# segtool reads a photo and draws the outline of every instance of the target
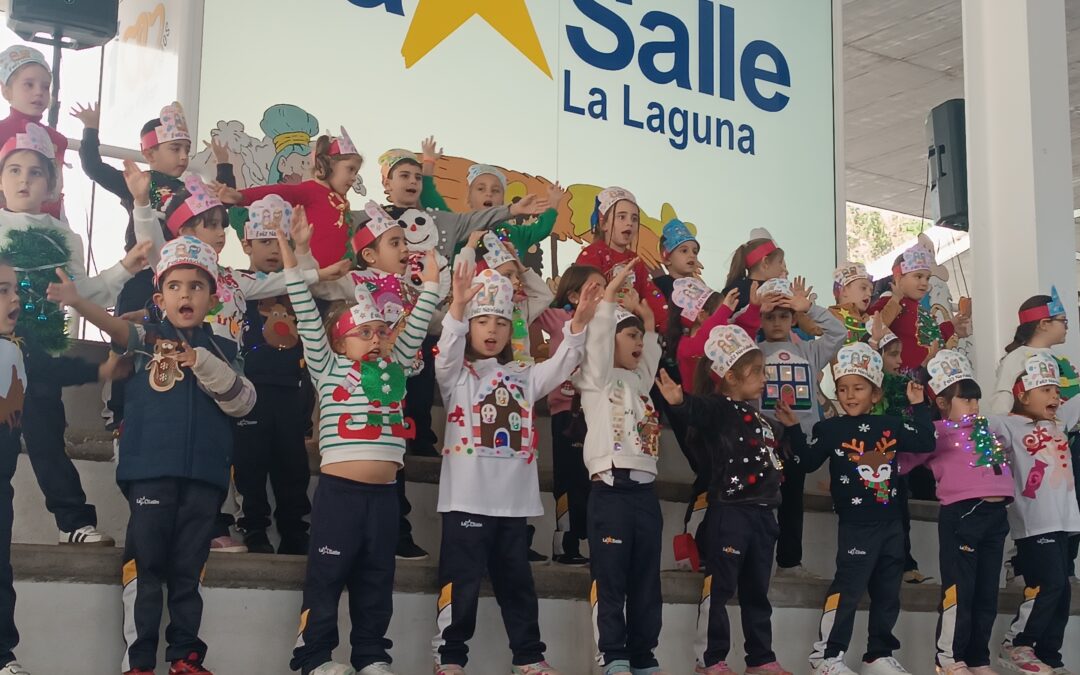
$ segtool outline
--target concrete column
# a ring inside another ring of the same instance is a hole
[[[963,0],[963,35],[970,229],[974,272],[972,289],[977,373],[984,386],[992,383],[996,365],[1017,324],[1017,310],[1022,301],[1055,285],[1067,309],[1072,329],[1065,351],[1075,357],[1080,345],[1080,326],[1077,322],[1077,292],[1065,20],[1064,0]]]

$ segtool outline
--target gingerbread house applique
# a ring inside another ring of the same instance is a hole
[[[524,369],[518,364],[508,364],[483,377],[473,407],[473,439],[478,455],[500,458],[519,458],[531,462],[535,457],[530,404],[526,395],[527,382]]]

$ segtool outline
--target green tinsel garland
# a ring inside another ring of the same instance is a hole
[[[48,284],[58,281],[55,268],[66,266],[70,258],[70,252],[64,233],[55,229],[43,227],[31,227],[26,230],[12,230],[7,235],[7,242],[0,250],[0,255],[8,260],[16,269],[19,296],[23,306],[17,324],[17,333],[50,353],[60,353],[68,347],[67,322],[66,313],[57,305],[46,300]]]

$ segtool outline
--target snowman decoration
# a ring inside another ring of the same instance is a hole
[[[398,219],[398,224],[403,228],[409,254],[409,263],[405,276],[405,286],[413,297],[409,300],[413,303],[423,288],[421,278],[427,263],[427,251],[434,251],[436,263],[439,269],[439,297],[446,297],[450,289],[451,277],[449,262],[436,248],[441,235],[435,224],[435,219],[431,213],[418,209],[407,209]]]

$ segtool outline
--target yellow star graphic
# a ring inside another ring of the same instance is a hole
[[[406,68],[410,68],[473,16],[478,15],[482,18],[551,79],[551,73],[534,25],[524,0],[420,0],[401,49]]]

